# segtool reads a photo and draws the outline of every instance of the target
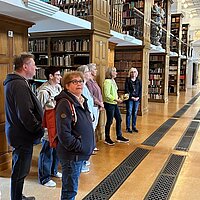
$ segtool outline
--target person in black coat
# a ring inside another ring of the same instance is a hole
[[[78,181],[81,171],[82,166],[84,161],[89,159],[95,147],[94,129],[93,128],[92,120],[89,109],[88,110],[87,100],[82,94],[84,80],[82,72],[75,71],[71,71],[64,74],[62,81],[64,89],[59,95],[55,97],[57,103],[56,112],[56,124],[58,137],[57,154],[60,160],[61,165],[62,169],[62,185],[61,200],[74,199],[77,193],[78,189]],[[75,112],[73,114],[71,108],[70,110],[69,100],[74,107]],[[73,119],[76,118],[76,120]]]
[[[126,131],[130,133],[134,132],[138,132],[138,130],[136,127],[137,114],[140,101],[141,97],[142,90],[142,86],[141,82],[138,77],[138,72],[136,68],[131,68],[129,71],[127,79],[126,77],[125,86],[125,93],[127,93],[129,94],[129,98],[126,102]],[[130,129],[130,124],[131,118],[132,116],[132,129]]]

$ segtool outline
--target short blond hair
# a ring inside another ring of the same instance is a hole
[[[63,87],[66,89],[66,84],[70,84],[68,83],[74,79],[74,78],[79,77],[84,81],[83,73],[79,71],[68,71],[70,72],[65,72],[64,74],[61,82]]]
[[[114,67],[108,67],[106,72],[105,77],[107,79],[111,79],[112,77],[112,71],[117,69]]]
[[[134,72],[135,71],[138,77],[138,72],[137,68],[132,68],[134,67],[130,68],[129,72],[128,73],[128,77],[130,77],[131,72]]]

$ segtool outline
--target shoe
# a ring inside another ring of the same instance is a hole
[[[82,173],[86,173],[90,171],[89,167],[84,164],[83,163],[81,170]]]
[[[132,133],[132,131],[129,127],[128,129],[126,129],[127,134],[128,133]]]
[[[118,137],[116,141],[120,143],[128,143],[129,141],[129,139],[125,138],[122,136],[120,137]]]
[[[97,153],[97,152],[93,150],[92,155],[96,155]]]
[[[48,182],[44,184],[44,186],[49,187],[55,187],[56,185],[56,183],[52,180],[48,181]]]
[[[24,197],[26,196],[22,195],[22,200],[35,200],[35,197],[34,196],[28,197]]]
[[[104,143],[111,146],[115,145],[115,143],[109,138],[107,139],[105,139]]]
[[[138,129],[134,128],[133,129],[132,128],[133,132],[138,132]]]
[[[84,161],[85,166],[90,166],[90,161]]]
[[[53,177],[62,178],[62,173],[58,172],[57,173],[52,175]]]
[[[95,146],[94,151],[98,151],[100,150],[96,147]]]

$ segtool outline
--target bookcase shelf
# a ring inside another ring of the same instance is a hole
[[[171,17],[171,33],[175,36],[173,37],[172,38],[172,44],[171,51],[178,53],[180,56],[181,52],[181,42],[180,42],[182,38],[182,19],[183,15],[180,13],[176,14],[172,14]]]
[[[180,74],[180,88],[179,86],[181,92],[182,91],[186,91],[186,79],[187,75],[186,71],[187,67],[187,59],[181,59]]]
[[[125,1],[123,5],[122,20],[122,29],[123,33],[136,37],[138,39],[142,39],[143,35],[143,31],[144,15],[144,0],[125,0]]]
[[[91,59],[90,51],[91,47],[91,43],[90,34],[86,34],[82,35],[81,32],[75,34],[64,32],[60,32],[56,33],[49,34],[51,33],[31,34],[29,41],[29,51],[35,55],[35,60],[36,64],[39,68],[36,73],[35,79],[45,79],[44,72],[45,68],[52,66],[57,67],[61,70],[61,72],[72,70],[76,70],[78,66],[89,63]]]
[[[148,101],[163,102],[164,102],[165,94],[164,96],[165,90],[165,54],[150,54],[149,61],[149,77],[148,96]]]
[[[179,81],[180,75],[180,68],[179,65],[180,67],[179,61],[181,60],[177,57],[170,57],[169,68],[169,82],[168,86],[169,85],[168,89],[169,95],[176,95],[176,97],[179,93],[179,85],[180,79]]]
[[[139,77],[141,80],[142,74],[141,76],[142,71],[142,67],[143,53],[141,48],[141,50],[132,48],[131,47],[129,48],[117,47],[115,50],[115,56],[114,65],[116,68],[118,73],[116,78],[116,82],[118,86],[118,92],[119,96],[125,93],[125,81],[127,76],[128,78],[128,72],[131,67],[137,68],[137,69],[139,73]],[[126,112],[126,108],[125,103],[123,103],[119,105],[121,112],[124,113]],[[139,114],[141,113],[141,109],[140,107],[138,112]]]

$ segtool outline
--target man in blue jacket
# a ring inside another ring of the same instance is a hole
[[[33,55],[28,53],[23,53],[14,58],[14,73],[8,74],[6,80],[4,81],[5,103],[5,109],[6,119],[5,128],[7,140],[9,145],[11,145],[13,149],[12,154],[12,163],[11,186],[11,200],[34,200],[36,197],[26,197],[22,195],[23,187],[25,178],[28,174],[30,170],[31,163],[33,150],[33,144],[39,142],[44,132],[42,126],[42,115],[43,111],[41,106],[35,95],[30,88],[27,80],[32,79],[36,72],[36,68]]]

